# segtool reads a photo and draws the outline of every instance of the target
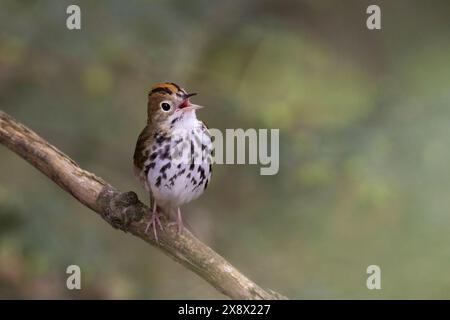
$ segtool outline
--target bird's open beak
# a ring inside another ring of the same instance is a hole
[[[188,100],[185,100],[179,107],[180,110],[182,111],[197,110],[203,108],[203,106],[198,105],[190,103]]]
[[[194,110],[200,109],[204,107],[199,105],[194,104],[190,104],[189,107],[190,108]]]
[[[178,108],[184,111],[201,109],[204,106],[195,105],[197,104],[192,104],[189,100],[190,97],[197,95],[197,93],[189,93],[184,96],[184,100],[183,103]]]
[[[183,97],[186,99],[187,99],[193,96],[197,95],[197,93],[191,93],[187,94]]]

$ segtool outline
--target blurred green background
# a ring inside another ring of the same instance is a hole
[[[235,1],[75,1],[82,9],[82,31],[69,31],[66,27],[66,7],[74,1],[0,1],[0,108],[16,117],[66,153],[86,169],[94,172],[122,190],[137,190],[142,200],[148,199],[132,174],[132,158],[135,142],[146,121],[146,95],[153,82],[172,81],[200,94],[193,101],[209,107],[198,114],[212,128],[280,128],[280,172],[274,176],[260,176],[258,165],[215,165],[211,186],[202,197],[184,208],[185,217],[194,233],[261,286],[271,288],[293,298],[450,298],[450,107],[450,3],[446,1]],[[144,242],[112,228],[3,146],[0,150],[0,298],[223,298],[212,287]],[[67,265],[76,264],[82,268],[82,291],[69,291],[65,287]],[[380,4],[382,12],[382,31],[366,30],[367,5]],[[366,268],[373,263],[382,269],[382,291],[366,289]]]

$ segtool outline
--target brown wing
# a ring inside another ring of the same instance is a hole
[[[149,143],[150,133],[147,125],[142,131],[139,136],[137,141],[133,158],[133,167],[135,175],[144,187],[149,191],[147,181],[145,175],[144,164],[147,159],[148,155],[147,147]]]

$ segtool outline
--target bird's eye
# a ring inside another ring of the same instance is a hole
[[[160,106],[163,111],[166,112],[170,111],[172,107],[170,102],[164,101],[162,102],[161,102]]]

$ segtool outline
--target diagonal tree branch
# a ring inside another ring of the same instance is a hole
[[[285,299],[285,297],[271,290],[264,290],[245,276],[218,254],[195,237],[187,230],[181,235],[177,235],[176,228],[169,227],[166,220],[161,221],[166,231],[160,233],[158,245],[151,236],[145,233],[145,228],[149,218],[144,214],[148,208],[140,201],[135,192],[128,192],[122,193],[94,174],[82,169],[71,159],[48,142],[4,112],[0,110],[0,142],[30,163],[83,204],[101,215],[104,220],[114,227],[130,233],[157,247],[173,259],[194,272],[224,294],[233,299]]]

